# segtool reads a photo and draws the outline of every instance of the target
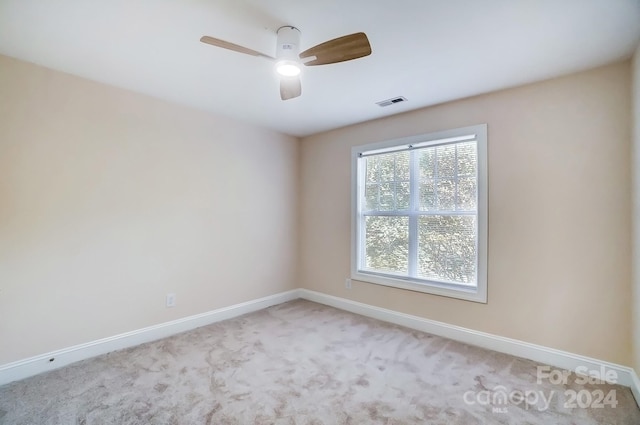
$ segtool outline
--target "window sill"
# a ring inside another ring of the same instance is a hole
[[[351,279],[359,281],[407,290],[469,301],[487,304],[487,295],[486,290],[483,291],[481,287],[469,287],[441,284],[434,282],[430,284],[421,282],[420,283],[407,279],[385,276],[358,271],[352,273]]]

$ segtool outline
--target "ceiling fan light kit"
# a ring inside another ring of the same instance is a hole
[[[241,53],[265,58],[275,61],[275,69],[280,79],[280,92],[282,101],[301,96],[301,84],[299,76],[303,65],[308,66],[326,65],[360,58],[371,54],[371,47],[367,37],[363,32],[343,36],[317,45],[300,53],[300,31],[292,26],[282,26],[277,31],[276,58],[257,51],[223,40],[208,36],[201,37],[200,41],[204,43]]]
[[[276,65],[276,71],[280,76],[285,77],[293,77],[297,76],[301,73],[301,69],[298,63],[293,61],[279,61]]]
[[[301,72],[301,67],[299,59],[299,50],[300,32],[297,28],[290,26],[283,26],[277,30],[276,65],[276,72],[283,77],[293,77],[298,76]]]

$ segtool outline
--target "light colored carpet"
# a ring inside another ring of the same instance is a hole
[[[566,385],[553,386],[547,381],[536,384],[536,363],[377,321],[306,301],[298,300],[165,339],[80,362],[58,370],[0,387],[0,423],[40,425],[201,424],[576,424],[640,424],[640,413],[628,388],[608,385],[577,385],[571,377]],[[565,391],[587,391],[591,394],[598,389],[606,393],[615,389],[617,407],[565,409]],[[502,391],[510,395],[514,391],[540,391],[552,396],[550,406],[511,402],[491,405],[483,402],[482,394],[494,394]]]

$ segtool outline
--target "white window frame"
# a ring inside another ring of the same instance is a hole
[[[352,147],[352,185],[351,262],[351,279],[359,281],[426,293],[482,303],[487,303],[487,258],[488,236],[488,187],[487,154],[487,124],[481,124],[472,126],[414,136]],[[361,191],[359,184],[364,179],[364,175],[358,176],[358,162],[363,153],[379,153],[410,149],[419,146],[436,146],[467,136],[473,136],[477,143],[477,268],[476,287],[412,279],[408,277],[386,275],[359,270],[359,262],[363,249],[359,246],[361,226],[359,221],[360,215],[359,199]]]

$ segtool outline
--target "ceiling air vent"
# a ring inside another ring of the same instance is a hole
[[[404,96],[399,96],[394,98],[377,102],[375,103],[378,105],[382,107],[390,106],[391,105],[402,102],[406,102],[407,100]]]

